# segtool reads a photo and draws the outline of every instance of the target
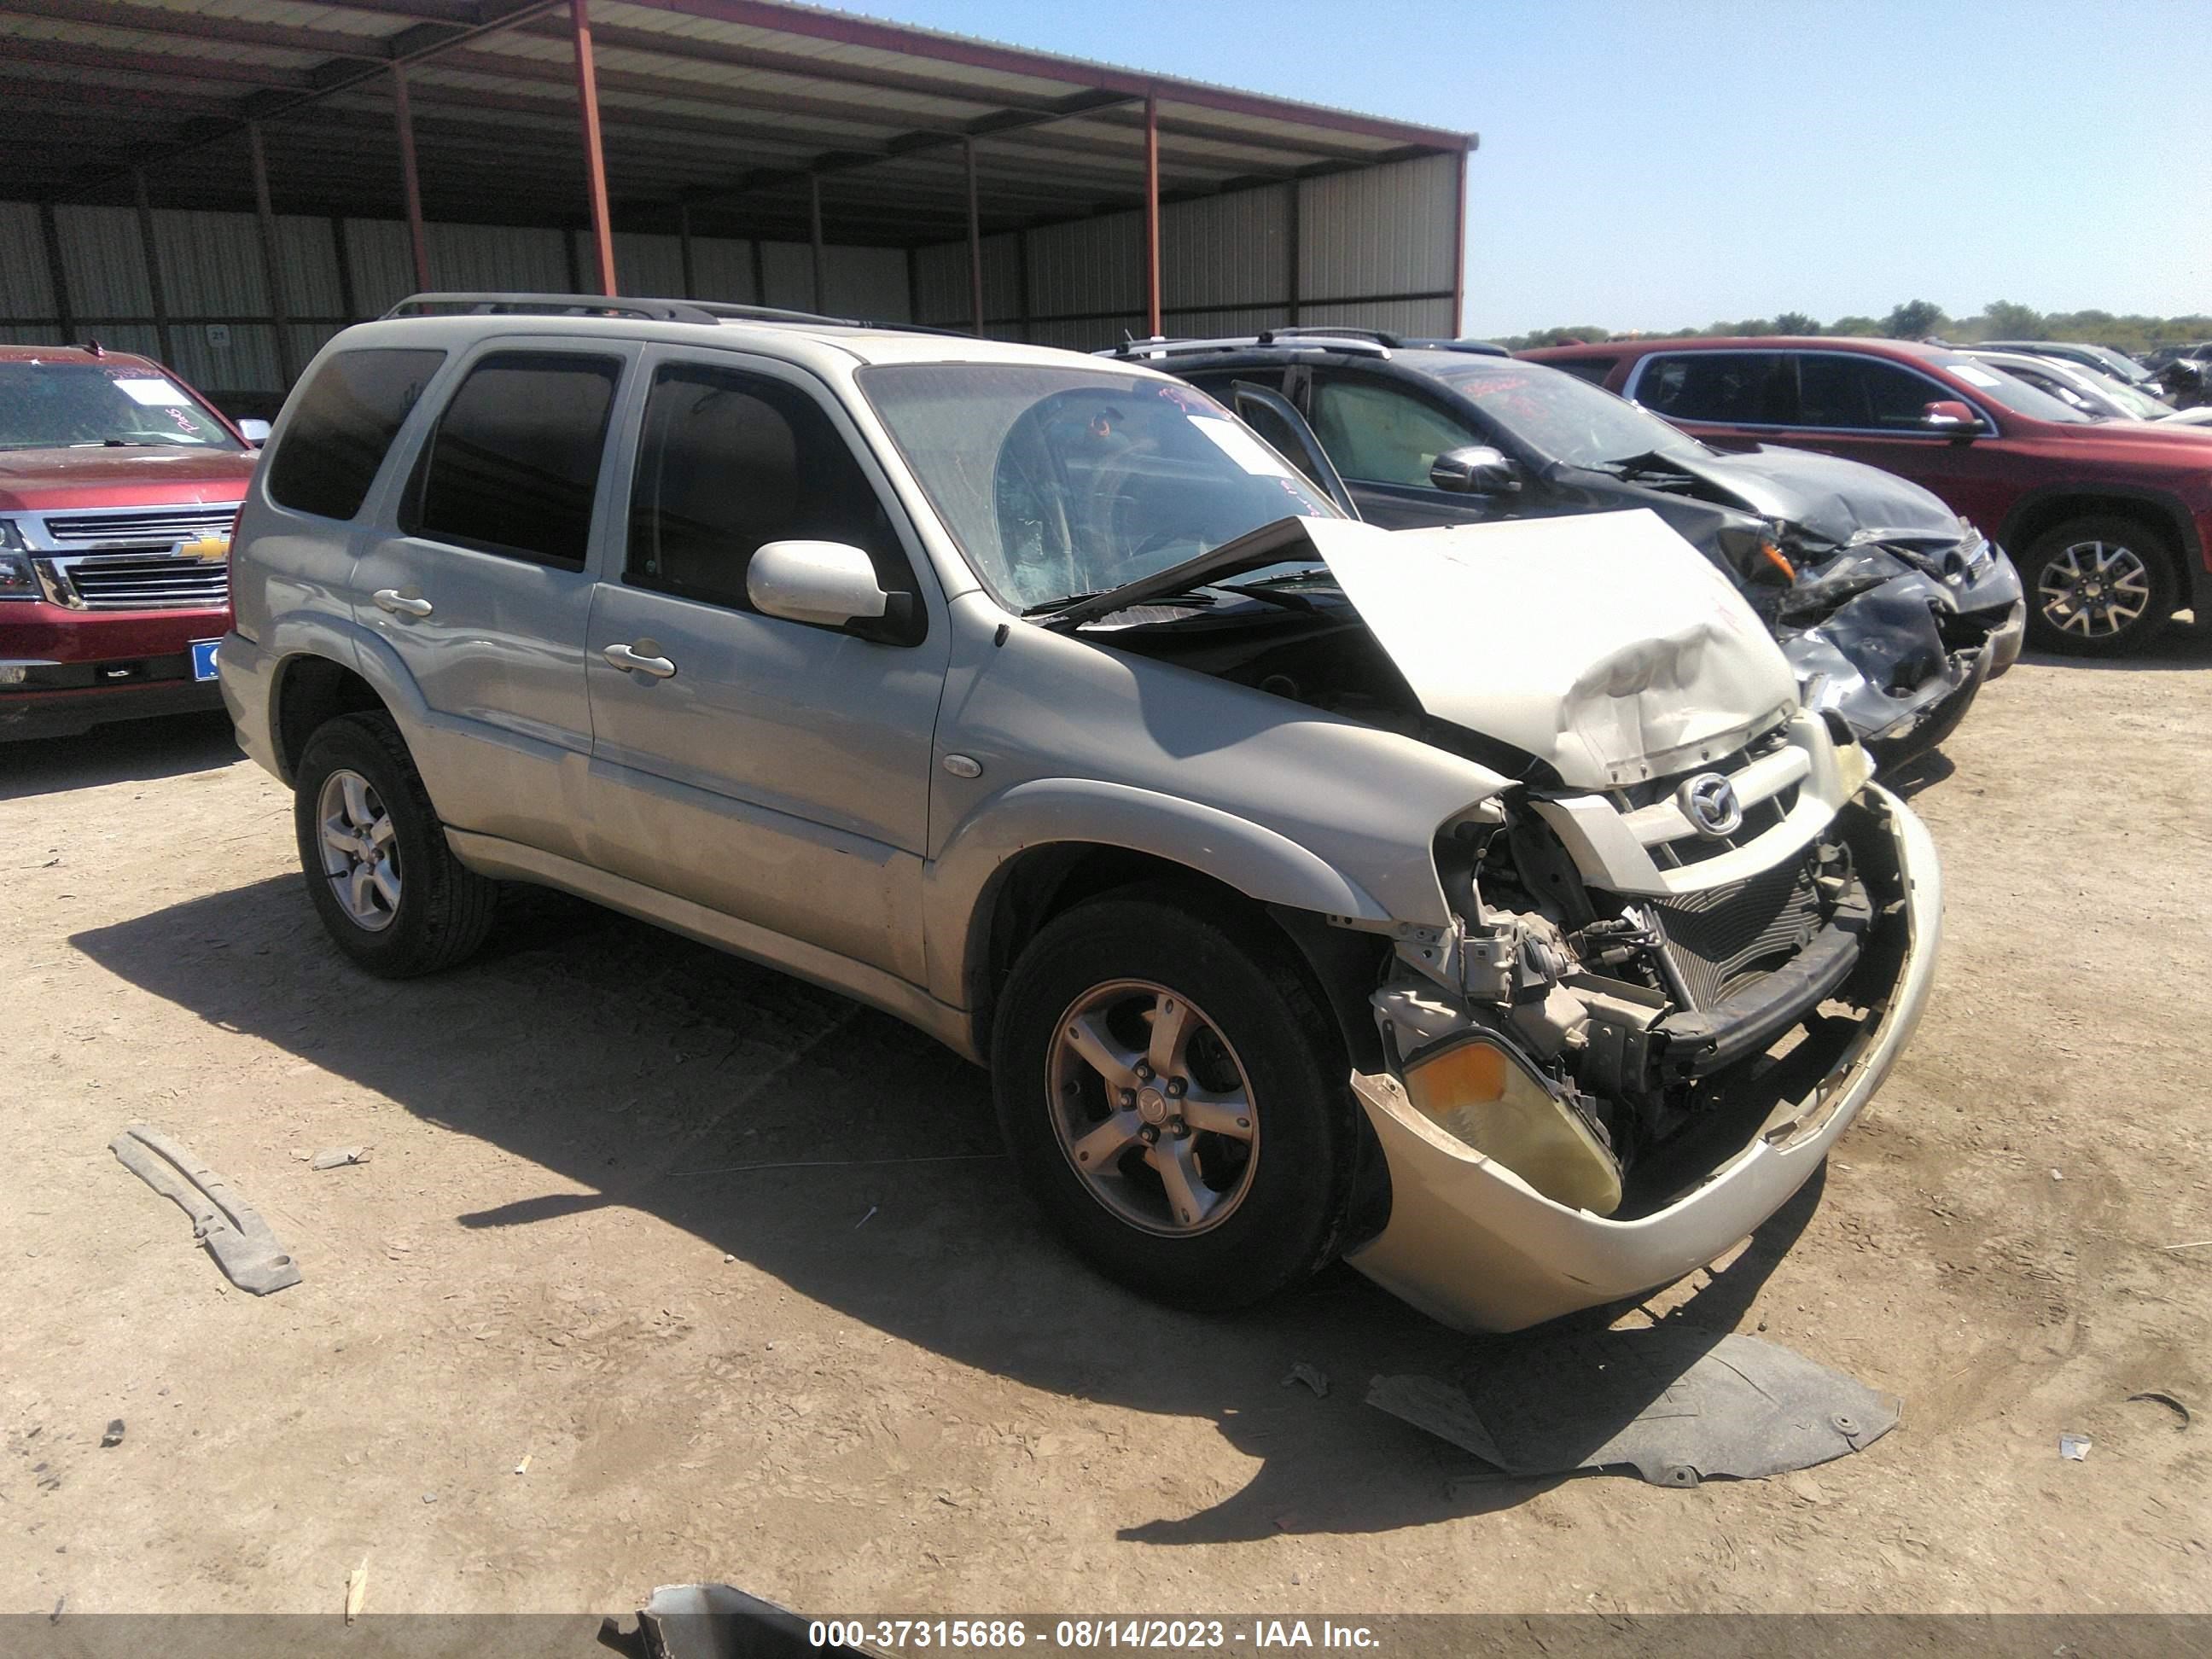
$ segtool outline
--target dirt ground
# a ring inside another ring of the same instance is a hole
[[[1620,1316],[1763,1334],[1904,1398],[1902,1425],[1868,1451],[1802,1475],[1674,1491],[1613,1475],[1470,1486],[1475,1461],[1362,1403],[1376,1372],[1465,1373],[1510,1347],[1443,1332],[1341,1268],[1298,1298],[1233,1321],[1163,1312],[1102,1283],[1046,1241],[998,1158],[984,1078],[883,1016],[625,921],[551,900],[510,915],[485,957],[448,976],[395,987],[351,972],[326,945],[299,885],[286,795],[234,750],[219,717],[0,750],[0,1610],[333,1612],[364,1559],[370,1610],[620,1611],[664,1582],[721,1579],[807,1611],[2199,1610],[2212,1608],[2212,1161],[2203,1053],[2212,964],[2212,631],[2182,630],[2148,660],[2111,668],[2030,659],[1995,685],[1913,793],[1945,854],[1947,933],[1937,990],[1913,1048],[1815,1183],[1735,1261]],[[303,1266],[304,1283],[263,1300],[229,1287],[175,1209],[123,1170],[106,1142],[136,1120],[184,1138],[261,1210]],[[306,1155],[352,1144],[369,1162],[318,1174]],[[2130,1395],[2154,1389],[2197,1407],[2196,1425]],[[1334,1380],[1326,1399],[1283,1381],[1298,1361]],[[2094,1442],[2086,1462],[2060,1459],[2062,1431]]]

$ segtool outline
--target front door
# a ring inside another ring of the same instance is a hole
[[[1349,372],[1316,370],[1309,389],[1311,428],[1342,477],[1362,518],[1388,530],[1517,516],[1516,503],[1492,497],[1447,492],[1434,487],[1429,473],[1437,457],[1451,450],[1493,442],[1458,416],[1402,384]]]
[[[442,818],[452,826],[580,857],[584,781],[592,738],[582,659],[593,584],[586,565],[617,386],[636,348],[509,339],[492,342],[462,369],[410,473],[394,535],[370,542],[353,574],[356,618],[397,655],[428,708],[413,737],[416,760]]]
[[[918,914],[934,729],[950,637],[927,565],[886,504],[894,499],[834,397],[804,371],[767,361],[665,349],[648,354],[643,415],[629,449],[627,508],[609,546],[591,617],[586,671],[594,732],[592,773],[596,863],[659,890],[918,982],[924,977]],[[868,551],[884,591],[916,593],[923,624],[915,642],[897,645],[759,614],[747,598],[747,565],[763,544],[796,539],[847,543]]]

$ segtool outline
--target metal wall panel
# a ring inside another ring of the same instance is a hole
[[[674,235],[618,233],[614,239],[618,289],[623,294],[641,297],[678,297],[684,295],[680,239]],[[592,283],[589,274],[595,269],[595,253],[589,232],[576,232],[578,269],[586,274],[586,287]]]
[[[288,316],[295,318],[338,318],[345,314],[338,270],[336,240],[331,219],[317,216],[279,215],[276,218],[280,283]],[[258,252],[258,227],[252,227],[256,240]],[[296,359],[304,366],[306,356]]]
[[[1422,300],[1377,301],[1333,305],[1310,305],[1301,308],[1301,323],[1308,325],[1338,324],[1378,329],[1412,337],[1449,337],[1456,335],[1457,326],[1449,298]]]
[[[34,204],[0,202],[0,316],[21,319],[58,318],[50,276],[40,216]]]
[[[1137,213],[1124,213],[1036,229],[1029,234],[1029,261],[1032,315],[1040,319],[1097,313],[1142,313],[1145,307],[1142,217]]]
[[[350,218],[344,221],[347,258],[356,307],[363,318],[378,317],[416,289],[407,225],[402,221]]]
[[[694,293],[688,297],[743,304],[763,303],[755,289],[750,240],[693,238]]]
[[[152,307],[137,214],[134,209],[61,204],[56,210],[66,283],[74,313],[80,318],[151,317]]]
[[[1162,210],[1161,251],[1163,305],[1167,311],[1283,302],[1290,293],[1290,185],[1280,185],[1164,204]]]
[[[1304,180],[1300,184],[1299,222],[1303,300],[1310,301],[1346,297],[1447,293],[1452,289],[1455,262],[1457,161],[1445,155]]]
[[[223,325],[172,324],[171,335],[173,349],[169,365],[193,386],[209,393],[246,392],[281,394],[286,388],[278,367],[274,326],[267,324],[237,324]]]
[[[928,325],[966,330],[973,325],[973,303],[969,266],[969,246],[964,240],[919,250],[917,272],[921,308],[915,319]],[[1013,331],[1002,337],[1019,338],[1018,323],[1023,313],[1020,234],[1003,233],[982,239],[986,333],[995,333],[990,325],[1013,325]]]
[[[902,249],[848,246],[826,248],[827,297],[823,309],[834,314],[878,321],[900,322],[911,320],[905,252]]]
[[[761,249],[765,283],[764,305],[788,309],[813,310],[817,308],[814,289],[811,245],[801,243],[763,242]]]
[[[568,292],[570,285],[568,261],[564,247],[565,231],[551,228],[473,225],[434,222],[426,227],[433,287],[446,291]]]
[[[157,209],[152,214],[167,306],[170,316],[227,318],[269,317],[271,313],[258,222],[251,214]]]

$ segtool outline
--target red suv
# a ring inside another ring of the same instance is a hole
[[[1716,447],[1742,451],[1777,442],[1871,464],[1922,483],[2011,551],[2029,594],[2029,633],[2044,647],[2110,655],[2144,644],[2182,607],[2206,617],[2212,595],[2212,430],[2091,418],[1961,351],[1872,338],[1782,337],[1647,340],[1534,349],[1524,354],[1613,389]]]
[[[215,674],[215,646],[230,626],[227,560],[232,524],[256,461],[252,422],[241,429],[153,361],[87,346],[0,346],[0,739],[76,734],[101,722],[222,706]]]

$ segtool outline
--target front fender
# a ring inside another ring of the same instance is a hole
[[[1050,777],[1022,782],[990,799],[963,821],[923,874],[929,989],[936,998],[956,1006],[969,1006],[967,969],[988,944],[991,899],[1012,859],[1030,848],[1070,842],[1107,845],[1153,855],[1223,882],[1257,902],[1370,923],[1389,923],[1390,914],[1375,897],[1309,849],[1276,831],[1210,806],[1159,792],[1103,781]]]

